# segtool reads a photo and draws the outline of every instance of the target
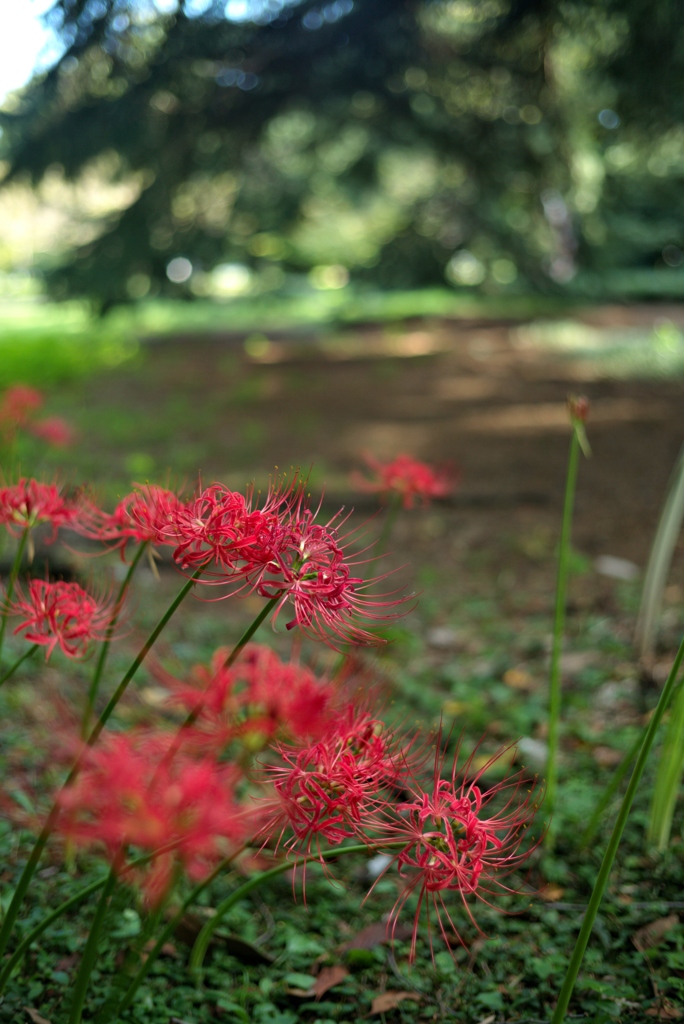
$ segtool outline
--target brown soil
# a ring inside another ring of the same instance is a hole
[[[314,466],[313,485],[325,484],[329,495],[370,508],[369,498],[354,495],[347,478],[365,450],[385,459],[404,451],[431,462],[454,462],[461,470],[461,486],[451,506],[469,535],[485,533],[494,541],[499,532],[556,530],[561,507],[569,434],[566,400],[569,392],[587,394],[592,404],[587,428],[594,456],[581,466],[575,525],[575,545],[587,555],[612,554],[644,564],[670,474],[684,438],[684,406],[680,379],[596,379],[591,367],[517,344],[515,326],[503,322],[439,321],[404,324],[393,333],[371,325],[330,341],[292,334],[248,341],[246,355],[241,336],[182,337],[149,346],[145,373],[126,382],[126,395],[118,390],[117,401],[131,403],[167,400],[169,393],[186,396],[190,408],[215,410],[210,433],[179,425],[178,437],[163,438],[170,465],[174,465],[174,443],[195,441],[204,476],[245,476],[245,469],[265,476],[273,467]],[[591,325],[652,325],[665,316],[683,323],[684,307],[639,307],[590,310],[583,319]],[[165,458],[158,445],[157,462]]]

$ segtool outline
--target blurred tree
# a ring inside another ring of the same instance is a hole
[[[149,294],[199,295],[210,288],[212,268],[225,263],[246,263],[275,286],[285,270],[334,265],[327,279],[334,285],[343,268],[393,288],[438,282],[506,289],[517,279],[544,290],[570,281],[580,267],[679,265],[683,246],[680,187],[684,166],[684,138],[677,81],[682,68],[681,8],[676,0],[661,0],[656,8],[642,0],[223,0],[59,0],[46,16],[63,40],[64,52],[52,70],[6,102],[0,117],[10,180],[29,175],[34,182],[58,169],[75,179],[96,160],[109,159],[114,181],[136,178],[135,197],[125,211],[110,218],[101,234],[49,269],[48,282],[54,295],[87,294],[104,306]]]

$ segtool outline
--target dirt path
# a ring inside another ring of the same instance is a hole
[[[156,464],[177,465],[177,455],[194,456],[205,477],[267,473],[274,467],[314,466],[313,485],[326,484],[328,494],[363,505],[365,499],[353,499],[347,478],[364,450],[386,459],[405,451],[432,462],[453,461],[461,468],[462,484],[453,506],[495,533],[516,523],[523,529],[556,528],[561,500],[568,440],[567,392],[584,392],[591,400],[589,431],[594,457],[581,467],[575,542],[588,555],[610,553],[644,563],[667,481],[684,436],[684,406],[680,379],[602,379],[590,365],[522,344],[518,325],[477,321],[405,323],[395,330],[370,326],[331,338],[290,335],[263,337],[182,337],[149,346],[144,373],[122,380],[113,393],[111,376],[98,384],[110,393],[91,396],[98,402],[116,401],[133,410],[138,406],[178,409],[177,417],[140,444],[153,452]],[[604,309],[587,313],[584,321],[594,326],[641,325],[646,328],[667,316],[675,323],[684,322],[684,308],[642,307],[628,310]]]

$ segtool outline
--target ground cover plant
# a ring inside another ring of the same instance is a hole
[[[468,950],[454,950],[454,960],[447,954],[446,960],[441,953],[436,952],[434,964],[431,959],[427,932],[421,929],[415,935],[415,945],[412,924],[414,919],[410,913],[408,932],[399,930],[393,947],[383,945],[386,923],[378,920],[385,913],[390,913],[402,894],[399,872],[390,871],[378,882],[371,900],[362,909],[359,905],[364,889],[359,879],[350,878],[346,897],[342,897],[334,889],[330,893],[325,876],[317,877],[315,865],[308,868],[307,875],[307,908],[300,903],[281,915],[286,898],[289,902],[292,889],[292,879],[284,889],[273,889],[278,883],[277,877],[267,881],[267,892],[274,893],[274,905],[269,909],[268,901],[262,908],[261,913],[270,914],[275,923],[275,940],[272,944],[272,951],[267,956],[262,952],[261,966],[253,961],[258,958],[260,945],[253,946],[251,952],[245,946],[248,940],[259,937],[251,900],[247,900],[248,894],[237,905],[227,908],[233,931],[237,931],[244,946],[240,948],[234,935],[227,934],[222,926],[225,922],[219,922],[218,930],[225,944],[223,949],[218,943],[212,950],[212,958],[204,968],[205,972],[198,985],[196,976],[188,975],[187,984],[177,984],[180,964],[187,954],[180,951],[181,940],[170,931],[163,958],[150,964],[149,972],[138,988],[137,1006],[131,1006],[132,1019],[155,1019],[154,1015],[159,1014],[158,1019],[167,1019],[173,1002],[173,1010],[178,1006],[178,1012],[187,1015],[187,1019],[197,1019],[197,1014],[207,1020],[223,1016],[229,1019],[295,1020],[300,1018],[306,1020],[340,1020],[361,1018],[370,1012],[394,1014],[399,1018],[408,1019],[418,1013],[428,1018],[438,1019],[452,1013],[456,1019],[481,1020],[490,1017],[504,1019],[504,1014],[510,1013],[519,1019],[533,1017],[542,1018],[549,1013],[555,1000],[554,992],[571,947],[575,929],[578,906],[572,902],[568,905],[575,910],[564,910],[566,903],[562,900],[557,900],[561,907],[557,910],[551,898],[548,903],[524,908],[524,920],[518,917],[502,918],[484,907],[484,916],[477,914],[478,921],[490,938],[485,942],[478,934],[474,924],[468,921],[458,925],[464,934]],[[625,952],[620,938],[627,922],[627,928],[648,923],[642,919],[645,914],[652,921],[661,904],[651,902],[653,890],[648,890],[648,900],[634,900],[634,893],[640,894],[634,887],[629,891],[630,885],[643,886],[643,882],[624,881],[625,873],[627,878],[639,877],[639,859],[643,860],[643,848],[639,854],[638,836],[634,835],[628,843],[626,855],[634,860],[630,865],[624,864],[620,869],[622,873],[621,884],[627,890],[616,895],[631,897],[629,902],[618,903],[616,907],[608,903],[609,924],[599,923],[609,937],[607,941],[605,962],[595,957],[586,962],[593,968],[580,986],[577,1010],[585,1016],[591,1014],[598,1019],[634,1012],[635,1015],[647,1009],[655,1008],[658,1013],[671,1006],[665,1001],[677,995],[676,986],[678,926],[672,919],[662,933],[666,951],[662,956],[654,942],[650,947],[644,935],[640,941],[644,948],[656,951],[657,955],[652,953],[649,958],[653,966],[653,976],[658,987],[655,1001],[648,991],[648,980],[642,967],[641,972],[646,981],[646,993],[635,984],[633,977],[635,963],[643,964],[644,953],[638,949]],[[77,957],[84,947],[85,934],[91,925],[92,909],[87,914],[83,907],[73,907],[75,916],[71,918],[80,930],[80,941],[75,941],[76,929],[59,930],[59,922],[55,921],[53,926],[56,930],[58,944],[66,942],[69,951],[62,950],[61,959],[54,957],[54,950],[41,944],[46,940],[41,937],[38,945],[33,947],[34,958],[38,950],[43,963],[35,971],[31,965],[28,972],[23,966],[20,972],[12,978],[7,988],[6,1005],[11,1013],[16,1012],[20,1020],[27,1004],[36,1014],[52,1016],[54,1020],[68,1019],[67,1014],[73,1014],[73,993],[78,990],[78,977],[82,976]],[[135,889],[126,889],[114,894],[107,907],[108,920],[104,923],[105,939],[102,959],[96,968],[97,974],[92,974],[95,982],[87,1010],[91,1015],[100,1014],[103,1020],[117,1012],[117,1001],[126,997],[126,990],[111,992],[112,978],[124,976],[126,985],[129,989],[144,956],[149,955],[155,948],[149,944],[153,937],[146,925],[144,906],[135,894]],[[537,861],[530,876],[526,880],[531,892],[545,887],[547,896],[552,897],[554,884],[557,889],[565,887],[565,895],[575,887],[578,894],[578,904],[585,902],[594,880],[596,865],[589,862],[564,871],[556,850],[554,858]],[[54,900],[55,891],[62,887],[61,898],[70,898],[80,886],[80,882],[86,883],[90,878],[101,887],[105,879],[98,873],[97,860],[88,853],[76,852],[74,863],[75,876],[68,880],[62,872],[49,874],[37,880],[37,892],[41,892],[38,902],[49,895],[49,906],[58,906],[60,899]],[[428,674],[423,666],[421,673],[416,673],[413,679],[408,677],[414,673],[408,672],[397,688],[401,693],[406,706],[435,712],[430,702],[434,699],[427,684]],[[336,913],[347,915],[350,907],[356,903],[352,919],[357,925],[357,933],[351,937],[352,943],[347,950],[335,956],[334,948],[339,945],[339,936],[333,935],[334,929],[330,928],[329,908],[336,908]],[[203,905],[216,909],[230,899],[230,887],[239,887],[239,880],[233,882],[231,876],[215,880],[200,896]],[[498,684],[498,690],[505,692],[496,694],[497,686],[492,686],[492,696],[502,713],[511,712],[520,701],[510,701],[511,695],[525,693],[524,685],[517,690],[510,685],[516,680],[510,674],[507,682]],[[106,538],[110,546],[122,545],[121,526],[130,526],[132,521],[130,517],[131,509],[134,504],[134,495],[119,510],[118,533],[112,523],[104,523],[111,534]],[[657,895],[666,897],[671,895],[671,887],[679,869],[675,858],[658,865],[656,873],[660,875],[660,888]],[[183,711],[192,713],[195,708],[193,691],[197,691],[197,677],[189,693],[176,693],[177,702],[169,724],[179,724]],[[564,810],[567,823],[575,814],[575,820],[581,819],[583,809],[581,805],[590,803],[594,795],[585,793],[578,801],[578,794],[570,791],[567,797],[567,804]],[[379,941],[376,928],[375,941],[360,937],[368,905],[376,907],[376,922],[381,924]],[[395,633],[395,646],[403,650],[403,660],[410,660],[411,642],[410,634],[400,632],[405,628],[400,622],[393,626]],[[168,671],[162,666],[155,666],[152,680],[158,688],[174,695],[174,687]],[[610,631],[602,637],[601,644],[606,646],[605,655],[613,660],[619,651],[624,657],[624,640],[610,635]],[[194,567],[193,558],[201,562],[206,556],[206,549],[200,545],[195,547],[191,544],[184,550],[189,551],[187,566],[182,566],[183,552],[179,553],[182,570],[187,573]],[[23,851],[17,844],[22,841],[22,834],[12,836],[8,831],[7,841],[14,844],[12,856],[22,861],[31,847],[27,836],[23,834]],[[81,776],[83,780],[91,772],[92,793],[96,793],[98,784],[104,784],[97,773],[103,771],[103,764],[94,764],[86,768]],[[40,802],[40,790],[26,786],[17,790],[17,800],[21,800],[21,794],[25,798],[24,802],[34,799]],[[129,733],[131,719],[125,715],[118,720],[115,738],[117,741]],[[14,597],[14,609],[26,613],[26,608],[18,607],[25,604],[29,596],[28,584],[20,584],[22,597]],[[513,955],[514,942],[507,943],[505,937],[515,935],[517,944],[523,934],[531,931],[533,936],[527,945],[522,944]],[[38,646],[51,642],[54,636],[31,631],[30,642]],[[92,671],[98,663],[87,663],[83,666],[77,665],[74,671],[84,674],[80,677],[92,682]],[[281,963],[275,966],[263,963],[279,949],[283,950],[285,955]],[[491,748],[483,748],[484,762],[476,765],[470,775],[476,777],[490,758]],[[77,821],[78,831],[85,833],[92,828],[96,833],[99,822]],[[134,703],[124,708],[134,721],[141,718],[141,708]],[[369,663],[373,665],[373,674],[382,679],[382,657],[378,662],[371,654]],[[149,500],[152,492],[143,490],[137,494],[147,500],[147,506],[157,511],[159,506],[155,500]],[[481,705],[479,716],[484,727],[491,724],[492,715]],[[451,701],[452,705],[458,704],[458,687],[464,681],[455,678],[452,683],[453,690]],[[11,700],[12,694],[11,689],[16,681],[16,677],[3,687],[2,696],[4,700]],[[102,529],[102,524],[95,512],[90,508],[90,528]],[[293,930],[286,936],[277,934],[280,920],[290,924]],[[213,507],[211,503],[218,495],[210,492],[202,497],[202,508]],[[66,647],[76,638],[63,628],[60,634]],[[35,820],[30,809],[22,808],[17,802],[17,806],[26,815],[25,824],[30,825]],[[486,786],[495,796],[498,781],[495,772]],[[369,675],[368,664],[364,663],[363,668],[354,670],[363,677],[366,686]],[[263,599],[266,603],[277,600],[278,594],[266,589]],[[120,626],[122,634],[121,641],[125,643],[127,631],[131,630],[131,622],[125,622]],[[561,853],[565,857],[574,843],[561,841]],[[189,887],[181,890],[180,906],[190,893],[191,883],[184,883]],[[22,656],[16,639],[11,641],[13,655]],[[29,918],[34,926],[38,924],[39,916],[32,908]],[[215,674],[205,669],[204,677],[199,673],[199,680],[213,679]],[[47,496],[53,503],[53,511],[59,512],[54,503],[60,498],[52,492]],[[60,775],[60,768],[54,762],[49,769],[55,777]],[[30,1000],[25,996],[27,979],[30,973],[31,994]],[[558,917],[564,913],[574,913],[573,919],[563,922]],[[241,970],[235,965],[242,960],[249,960],[250,956],[254,959]],[[522,976],[516,982],[516,975],[510,972],[516,966],[522,970]],[[236,493],[225,489],[219,495],[219,507],[227,494]],[[528,708],[526,714],[536,714],[542,719],[543,711]],[[305,933],[313,927],[317,931],[317,938],[313,939]],[[74,613],[72,604],[66,616],[67,621],[71,623]],[[415,954],[419,969],[410,965],[412,953]],[[117,955],[121,959],[122,952],[128,964],[115,963]],[[529,963],[535,964],[532,971],[535,979],[530,983]],[[524,716],[524,712],[517,707],[518,725]],[[616,963],[612,962],[614,950],[621,949]],[[326,981],[338,979],[336,984],[332,985],[326,990],[325,985]],[[477,618],[477,601],[469,611]],[[249,745],[249,754],[255,753],[253,738]],[[392,712],[387,715],[391,723],[384,725],[385,730],[391,728]],[[8,744],[7,750],[10,760],[17,755],[10,752],[12,748]],[[18,676],[27,669],[26,661],[19,669]],[[111,593],[108,600],[114,605],[116,595]],[[176,903],[172,917],[178,914],[180,907]],[[201,642],[208,648],[206,631]],[[80,836],[71,835],[73,845],[78,845],[76,841]],[[116,657],[112,651],[112,663],[118,668]],[[526,733],[528,725],[526,721],[520,731]],[[203,927],[206,922],[200,915],[199,926]],[[531,928],[530,921],[537,925],[542,924],[541,928]],[[116,934],[112,944],[109,938],[113,930]],[[82,700],[88,688],[87,684],[80,695]],[[254,600],[254,596],[246,598],[244,605]],[[630,910],[630,902],[637,902],[637,907]],[[96,801],[95,806],[105,806],[104,801]],[[343,957],[347,961],[342,968],[339,962]],[[452,666],[451,677],[459,675]],[[532,646],[532,639],[529,635],[525,641]],[[326,975],[323,970],[327,967],[333,973]],[[169,922],[160,925],[160,930],[169,926]],[[667,917],[663,912],[660,919],[667,922]],[[8,619],[16,626],[19,619]],[[475,689],[482,686],[482,681],[475,683]],[[370,943],[374,948],[370,950],[363,948]],[[203,607],[200,621],[206,618]],[[444,686],[446,679],[441,677],[440,686]],[[306,614],[301,625],[307,626]],[[28,633],[31,625],[27,625],[23,632]],[[264,864],[257,863],[253,867],[262,868]],[[29,929],[24,929],[24,937],[28,936]],[[358,870],[362,870],[364,864],[358,863]],[[74,789],[78,789],[79,781],[75,781]],[[201,520],[201,516],[194,516],[194,521]],[[269,930],[268,919],[265,915],[267,925],[266,934]],[[132,553],[130,549],[127,558],[132,559]],[[94,638],[98,640],[98,632],[96,628]],[[149,713],[146,728],[150,728]],[[452,707],[452,713],[457,713],[456,707]],[[120,835],[114,826],[114,835]],[[60,858],[56,855],[54,867]],[[635,922],[634,915],[642,917]],[[153,694],[148,694],[149,699],[154,699]],[[642,865],[648,872],[650,866]],[[503,670],[503,677],[510,670]],[[295,801],[298,809],[303,806]],[[614,924],[617,919],[620,923],[618,927]],[[518,996],[517,989],[524,989]],[[611,977],[610,970],[617,973]],[[451,752],[446,762],[451,761]],[[46,772],[44,763],[41,772]],[[235,981],[236,975],[240,976],[239,981]],[[141,558],[141,569],[145,566]],[[569,887],[566,880],[571,877]],[[331,659],[338,656],[333,652]],[[401,822],[406,824],[405,815]],[[161,750],[163,760],[164,752],[163,746]],[[300,937],[291,938],[294,933]],[[390,977],[389,987],[387,977],[388,973]],[[255,611],[252,604],[250,613]],[[169,961],[165,966],[164,957]],[[168,572],[164,570],[164,576],[168,576]],[[377,908],[382,908],[378,916]],[[329,667],[335,667],[332,661]],[[359,945],[353,945],[354,939]],[[115,552],[114,562],[118,557]],[[389,599],[396,600],[396,595]],[[95,628],[99,623],[93,622]],[[205,663],[210,659],[204,657]],[[504,900],[503,907],[508,905]],[[385,1001],[379,998],[384,995]],[[6,668],[11,664],[8,660]],[[598,962],[599,970],[595,970]],[[447,680],[450,673],[446,672]],[[372,979],[369,986],[368,978]],[[130,808],[125,809],[130,814]],[[197,512],[196,506],[192,511]],[[595,974],[599,975],[598,982]],[[478,976],[481,970],[482,977]],[[225,642],[225,637],[220,638]]]

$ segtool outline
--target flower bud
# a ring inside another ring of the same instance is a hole
[[[584,424],[587,420],[589,411],[589,399],[585,396],[568,395],[568,408],[571,419],[573,423],[579,422]]]

